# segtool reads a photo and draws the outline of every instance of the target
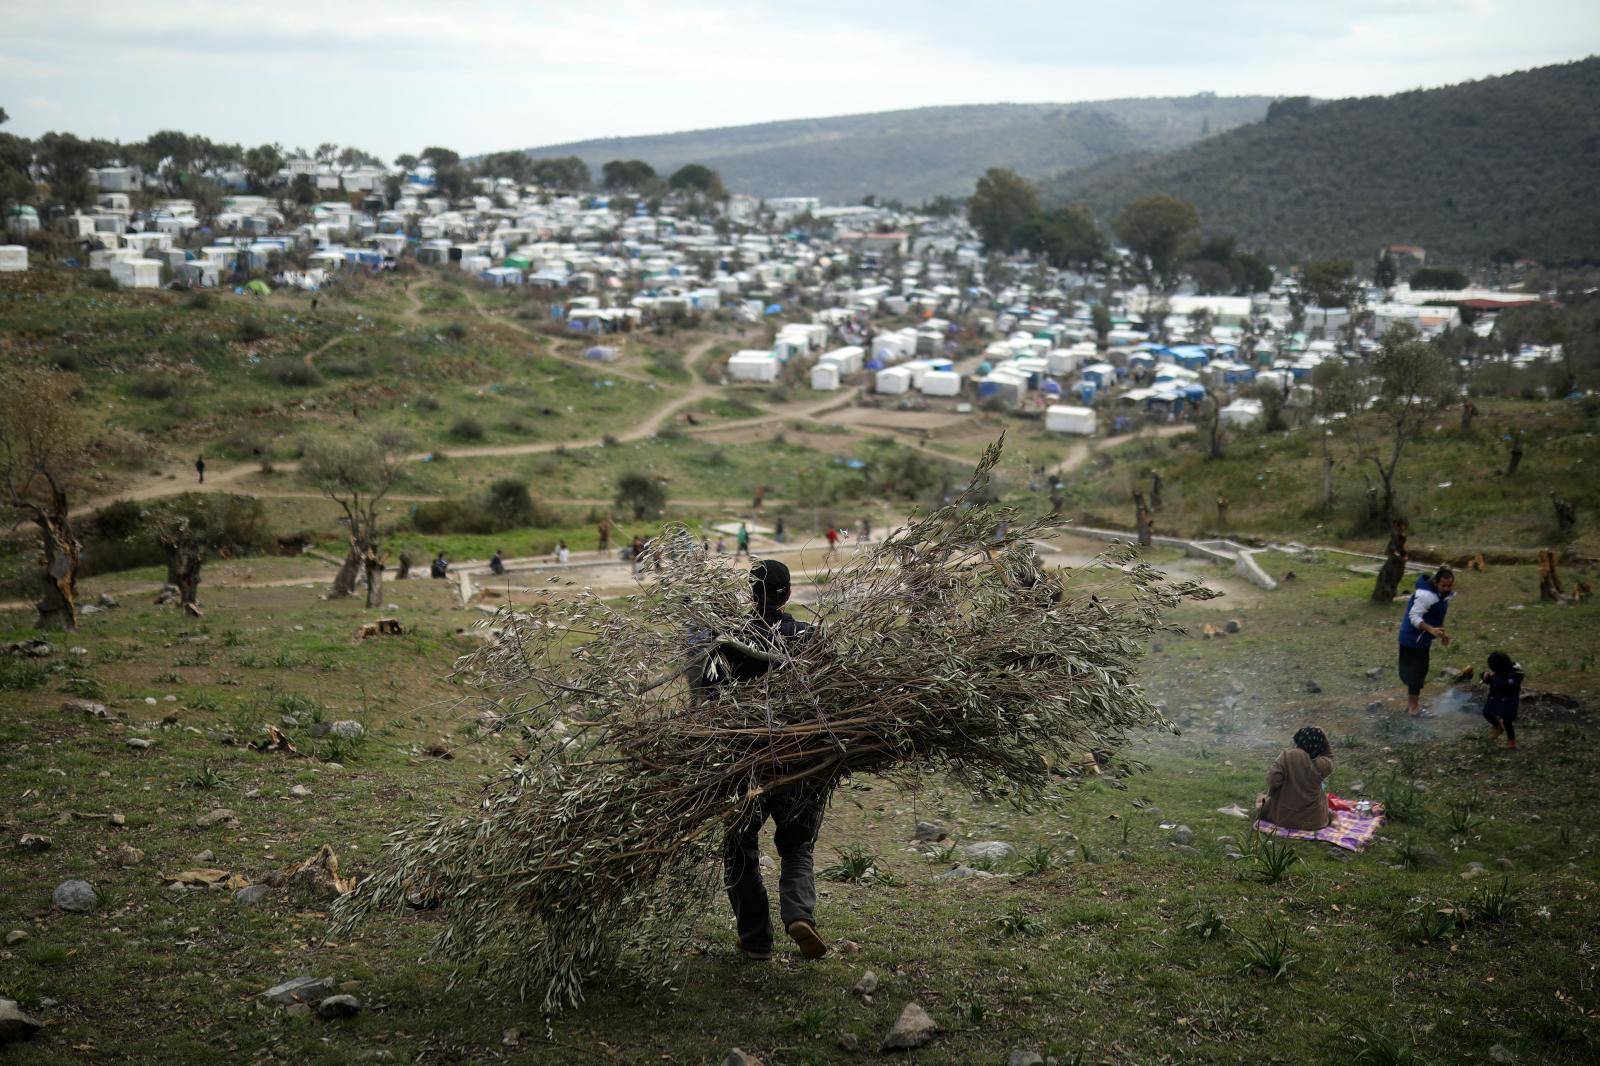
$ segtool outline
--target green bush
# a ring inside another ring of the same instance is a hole
[[[193,292],[186,300],[184,306],[191,310],[211,310],[216,304],[215,297],[209,292],[201,290]]]
[[[185,515],[210,553],[231,556],[267,554],[276,544],[262,502],[254,497],[187,493],[157,502],[116,501],[94,513],[83,527],[80,577],[143,567],[165,565],[165,555],[156,539],[152,519],[153,510]]]
[[[309,365],[302,359],[289,356],[279,356],[265,362],[263,368],[269,378],[281,385],[291,387],[308,387],[320,383],[321,377],[313,366]]]
[[[556,526],[561,518],[554,510],[532,498],[525,484],[513,478],[504,478],[493,483],[481,498],[444,500],[419,504],[413,513],[412,525],[417,532],[425,534],[491,534],[519,528]]]
[[[0,690],[9,691],[27,691],[36,689],[42,686],[48,677],[48,672],[45,667],[28,659],[9,656],[0,657]]]
[[[463,416],[455,421],[450,428],[450,435],[457,440],[466,441],[482,441],[485,436],[485,429],[480,422],[469,416]]]
[[[254,342],[263,340],[270,336],[270,331],[264,322],[254,317],[248,317],[240,321],[237,330],[237,338],[246,342]]]
[[[177,382],[168,377],[149,377],[137,380],[130,387],[130,393],[134,396],[142,399],[155,400],[164,400],[172,398],[178,391]]]

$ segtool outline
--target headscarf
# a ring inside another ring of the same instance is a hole
[[[1293,737],[1293,744],[1306,753],[1309,758],[1313,759],[1326,755],[1331,751],[1326,734],[1321,728],[1314,726],[1306,726],[1297,731]]]

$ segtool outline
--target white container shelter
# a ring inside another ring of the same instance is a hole
[[[1095,434],[1097,421],[1095,411],[1087,407],[1064,405],[1051,405],[1046,412],[1046,430],[1053,432],[1077,435],[1091,435]]]

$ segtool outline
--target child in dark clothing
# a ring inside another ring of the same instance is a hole
[[[1488,668],[1481,677],[1489,691],[1483,713],[1492,726],[1494,738],[1505,735],[1508,749],[1516,749],[1515,723],[1518,713],[1521,686],[1525,675],[1505,652],[1495,651],[1488,658]]]

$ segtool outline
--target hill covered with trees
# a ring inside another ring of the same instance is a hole
[[[1271,99],[1267,97],[1222,97],[1204,93],[1192,97],[1135,99],[1059,104],[1000,104],[941,107],[768,123],[640,137],[609,138],[529,149],[534,158],[580,157],[597,174],[607,160],[640,159],[664,174],[694,162],[717,170],[730,190],[763,196],[814,195],[829,203],[857,203],[868,195],[914,202],[940,195],[964,196],[987,167],[1007,167],[1027,176],[1046,175],[1128,153],[1166,151],[1263,117]]]
[[[1064,173],[1042,184],[1044,202],[1085,203],[1103,221],[1140,196],[1168,195],[1193,203],[1210,224],[1282,258],[1339,255],[1370,259],[1382,244],[1403,243],[1424,246],[1430,262],[1468,264],[1507,254],[1560,264],[1600,261],[1600,203],[1592,193],[1600,170],[1600,56],[1580,61],[1431,90],[1319,103],[1296,97],[1275,102],[1264,119],[1171,151],[1110,160]]]

